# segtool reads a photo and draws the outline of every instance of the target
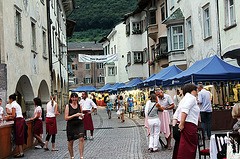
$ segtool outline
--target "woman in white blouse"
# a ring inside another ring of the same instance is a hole
[[[181,132],[181,136],[180,140],[179,147],[174,146],[174,151],[173,158],[182,159],[195,159],[198,141],[197,128],[200,111],[200,109],[198,105],[197,104],[196,95],[197,97],[197,87],[193,84],[186,84],[183,88],[183,92],[184,96],[182,100],[181,100],[177,109],[173,117],[173,127],[174,125],[175,127],[176,123],[180,123],[178,127]]]

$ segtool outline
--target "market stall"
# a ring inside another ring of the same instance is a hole
[[[192,82],[197,84],[200,83],[204,84],[206,89],[208,89],[212,94],[212,103],[213,107],[212,120],[212,130],[230,130],[235,122],[232,118],[231,113],[231,107],[234,103],[239,101],[239,89],[240,87],[238,83],[240,79],[240,68],[231,65],[225,62],[216,56],[213,56],[208,58],[195,62],[191,67],[175,76],[167,79],[168,80],[163,80],[163,86],[166,87],[179,85],[181,86],[184,84]]]

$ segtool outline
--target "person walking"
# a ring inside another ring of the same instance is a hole
[[[52,151],[57,151],[59,150],[55,148],[55,140],[57,132],[57,127],[56,116],[61,114],[59,113],[58,112],[58,104],[56,102],[56,96],[52,96],[50,101],[47,103],[46,118],[45,122],[46,124],[46,134],[47,134],[44,150],[48,151],[49,150],[48,146],[48,142],[49,142],[51,135],[52,137],[51,141],[52,143]]]
[[[207,136],[209,140],[211,136],[211,128],[212,112],[211,97],[211,93],[205,89],[204,88],[202,84],[200,84],[198,88],[198,89],[200,92],[198,94],[198,102],[200,109],[201,121],[201,125],[204,131],[204,136],[207,129]]]
[[[148,118],[147,121],[149,132],[150,133],[149,138],[149,151],[152,152],[157,152],[158,150],[159,137],[160,131],[160,122],[158,114],[158,111],[162,109],[159,103],[156,103],[156,96],[155,94],[151,94],[150,99],[151,100],[147,101],[145,109],[145,117]]]
[[[172,149],[171,144],[172,128],[172,124],[173,110],[175,106],[173,101],[171,97],[172,96],[166,95],[168,94],[163,93],[163,91],[159,89],[157,89],[156,92],[157,98],[157,102],[160,104],[163,109],[164,113],[167,111],[168,111],[170,119],[169,118],[165,118],[160,122],[170,123],[169,127],[165,128],[169,130],[166,131],[171,133],[170,134],[167,138],[166,136],[167,143],[166,148],[167,146],[168,150],[171,150]],[[161,130],[161,132],[166,132],[163,130]]]
[[[174,110],[176,110],[181,100],[180,96],[180,92],[181,91],[177,90],[177,94],[175,95],[174,95],[173,99],[175,107]]]
[[[133,109],[135,100],[132,95],[131,93],[127,99],[127,103],[129,112],[129,118],[131,113],[132,115],[132,119],[133,117],[134,112]]]
[[[84,138],[86,141],[87,137],[87,130],[90,130],[91,135],[89,139],[92,140],[93,140],[93,136],[94,128],[91,114],[92,114],[97,107],[95,103],[89,98],[88,99],[88,95],[87,92],[82,92],[82,98],[80,102],[80,106],[82,107],[82,111],[85,116],[84,117],[83,122],[85,131],[84,132]]]
[[[125,122],[124,117],[125,108],[125,104],[123,98],[123,96],[119,96],[119,98],[118,102],[120,115],[122,122],[122,123]]]
[[[93,95],[93,99],[92,99],[95,104],[97,105],[96,95],[94,93]],[[94,115],[97,115],[97,107],[94,111]]]
[[[41,136],[43,133],[43,129],[42,112],[42,103],[40,98],[37,97],[33,99],[35,108],[34,114],[34,118],[31,118],[29,119],[34,121],[34,125],[33,136],[38,140],[38,144],[40,145],[35,146],[36,149],[40,149],[44,147],[45,144],[44,143],[42,140]]]
[[[2,99],[0,97],[0,121],[1,121],[5,120],[4,111],[1,105],[2,105]]]
[[[65,112],[65,119],[67,122],[67,126],[66,130],[67,130],[68,149],[71,159],[74,159],[73,147],[74,141],[75,140],[79,139],[79,149],[80,159],[83,159],[84,145],[84,126],[82,120],[84,118],[84,114],[80,112],[82,112],[82,108],[78,103],[78,96],[76,93],[72,93],[71,95],[71,99],[68,105],[66,105]]]
[[[198,142],[198,138],[197,129],[200,110],[199,106],[197,104],[197,98],[196,100],[197,94],[197,87],[193,84],[186,84],[183,88],[183,92],[184,96],[182,100],[180,101],[179,106],[175,113],[174,112],[173,121],[173,126],[175,126],[178,122],[179,124],[178,128],[181,132],[180,143],[179,141],[179,146],[175,144],[173,156],[174,159],[195,159]]]
[[[23,118],[21,106],[16,102],[16,94],[13,94],[9,96],[9,103],[11,104],[12,108],[12,114],[7,116],[6,119],[12,119],[14,120],[15,130],[15,140],[17,148],[17,150],[18,154],[13,157],[17,158],[21,158],[24,157],[23,149],[23,145],[27,143],[27,134],[28,128],[26,124],[25,119]]]
[[[111,114],[112,102],[111,104],[110,99],[108,99],[107,106],[107,110],[108,118],[111,119]]]

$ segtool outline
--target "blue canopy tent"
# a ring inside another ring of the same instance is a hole
[[[91,86],[83,86],[81,87],[82,86],[79,87],[74,90],[71,91],[74,92],[96,92],[97,90],[95,87]]]
[[[169,78],[174,76],[182,72],[183,71],[174,65],[172,66],[170,66],[166,68],[164,68],[157,74],[151,79],[148,81],[147,81],[145,85],[149,87],[157,85],[158,86],[162,85],[163,83],[162,81]]]
[[[134,86],[143,81],[139,78],[136,79],[134,79],[125,85],[121,87],[120,87],[117,89],[118,91],[129,90]]]
[[[156,74],[153,74],[145,80],[138,84],[137,85],[138,88],[142,88],[147,86],[146,83],[150,81]]]
[[[108,89],[112,87],[112,85],[108,84],[106,84],[106,85],[99,89],[97,92],[102,93],[106,91]]]
[[[240,79],[240,68],[229,64],[225,62],[215,55],[211,57],[195,62],[191,67],[179,74],[164,81],[164,86],[182,84],[192,82],[215,82],[219,83],[223,81],[225,82],[230,81],[239,81]]]
[[[110,93],[117,93],[117,88],[121,87],[125,85],[124,83],[115,83],[112,87],[107,89],[106,91]]]

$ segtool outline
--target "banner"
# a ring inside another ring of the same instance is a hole
[[[117,54],[107,55],[91,55],[79,54],[79,62],[92,63],[104,63],[118,61],[118,58]]]

